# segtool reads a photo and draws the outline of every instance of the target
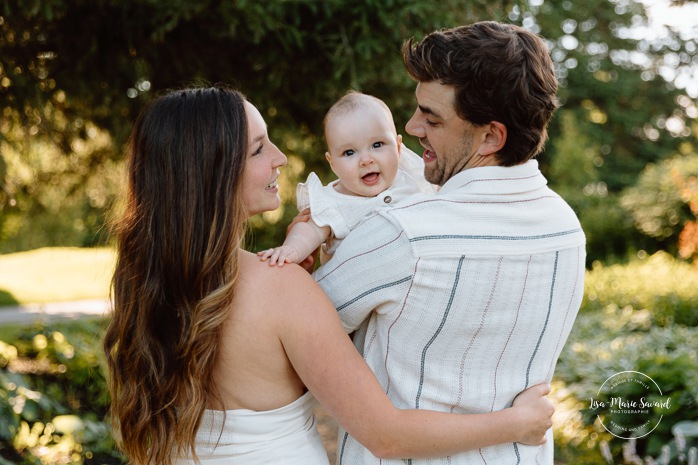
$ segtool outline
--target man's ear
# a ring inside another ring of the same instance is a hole
[[[498,153],[505,145],[507,137],[507,129],[505,125],[497,121],[493,121],[487,124],[487,129],[485,134],[485,138],[478,151],[479,154],[484,156]]]

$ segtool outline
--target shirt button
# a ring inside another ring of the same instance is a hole
[[[392,197],[390,196],[385,196],[384,199],[383,199],[386,204],[388,204],[392,202]]]

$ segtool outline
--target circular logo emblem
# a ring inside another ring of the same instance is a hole
[[[596,414],[603,427],[610,433],[619,438],[625,439],[640,438],[649,434],[658,426],[664,414],[669,412],[671,400],[669,396],[664,396],[660,388],[655,381],[644,373],[633,371],[623,371],[608,378],[601,386],[596,397],[592,397],[590,401],[590,410]]]

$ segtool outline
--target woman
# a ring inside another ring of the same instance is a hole
[[[263,117],[239,92],[222,87],[176,91],[156,99],[138,116],[130,142],[127,206],[118,226],[118,259],[113,281],[114,312],[104,340],[112,402],[112,414],[121,446],[132,464],[243,463],[327,464],[327,458],[311,415],[315,396],[351,435],[379,457],[439,456],[503,442],[543,443],[552,413],[545,385],[531,388],[518,397],[511,408],[488,414],[463,415],[396,409],[348,338],[330,301],[306,272],[297,266],[270,267],[242,248],[245,221],[250,216],[279,207],[278,184],[279,169],[287,160],[269,139]]]

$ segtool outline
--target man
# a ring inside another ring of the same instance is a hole
[[[355,332],[355,343],[398,408],[423,408],[466,413],[486,412],[506,408],[518,393],[531,385],[551,380],[556,361],[569,334],[582,299],[586,240],[574,212],[557,194],[549,190],[534,158],[541,150],[547,135],[546,127],[557,105],[557,83],[545,44],[537,35],[513,25],[484,22],[433,33],[415,45],[411,39],[402,49],[406,69],[417,82],[417,109],[405,129],[424,146],[425,177],[441,187],[436,196],[417,195],[383,209],[352,231],[330,260],[314,276],[334,302],[348,332]],[[486,448],[438,460],[410,460],[406,463],[495,464],[553,464],[552,431],[545,446],[533,447],[513,443]],[[341,430],[337,454],[339,464],[388,463],[377,459]]]

